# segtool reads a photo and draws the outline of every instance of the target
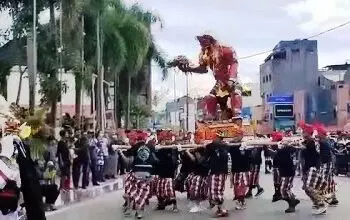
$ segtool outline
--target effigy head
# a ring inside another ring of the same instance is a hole
[[[215,38],[210,35],[206,34],[199,36],[196,37],[202,47],[207,47],[216,43],[218,41]]]

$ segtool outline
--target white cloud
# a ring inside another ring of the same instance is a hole
[[[300,24],[299,26],[302,30],[307,31],[311,31],[328,28],[343,23],[348,20],[350,20],[350,13],[349,15],[350,7],[350,0],[305,0],[289,4],[285,8],[289,15],[299,20]]]

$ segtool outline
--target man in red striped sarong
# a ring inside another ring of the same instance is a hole
[[[234,200],[237,200],[236,209],[238,210],[242,210],[246,208],[246,205],[245,196],[248,189],[249,184],[250,158],[250,154],[245,150],[240,148],[240,146],[233,146],[229,148],[229,152],[231,157],[231,169],[232,175],[231,179],[234,191]]]
[[[191,159],[194,163],[193,173],[189,174],[186,180],[187,184],[188,199],[194,204],[189,211],[193,213],[202,211],[202,208],[200,206],[200,202],[206,200],[208,196],[208,189],[207,182],[209,170],[209,166],[206,155],[206,149],[203,147],[198,147],[198,148],[186,151],[187,154]]]
[[[173,205],[172,210],[174,211],[178,211],[177,206],[174,183],[174,179],[176,170],[178,165],[177,162],[178,156],[178,152],[177,148],[173,149],[169,148],[165,148],[163,149],[159,149],[156,155],[159,161],[155,168],[157,176],[158,176],[157,180],[155,184],[155,193],[158,199],[158,203],[157,210],[163,210],[169,205]]]
[[[260,169],[262,161],[261,152],[262,154],[262,148],[254,148],[250,150],[249,151],[251,155],[251,165],[250,172],[249,185],[249,189],[246,195],[246,198],[251,198],[253,197],[252,190],[255,188],[257,188],[257,192],[255,195],[255,197],[257,197],[261,195],[264,191],[264,190],[260,185],[259,181],[260,177]]]
[[[206,146],[207,154],[209,161],[210,174],[208,178],[208,184],[209,200],[210,208],[217,206],[216,217],[223,217],[228,216],[228,211],[223,208],[226,177],[228,172],[228,146],[222,142],[222,134],[218,132],[216,140]]]

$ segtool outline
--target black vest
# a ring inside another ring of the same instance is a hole
[[[134,152],[133,171],[136,172],[147,172],[152,173],[153,165],[153,157],[152,153],[153,153],[152,149],[145,144],[142,144],[136,148]]]

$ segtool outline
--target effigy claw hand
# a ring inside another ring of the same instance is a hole
[[[168,67],[176,67],[181,70],[181,71],[185,73],[190,72],[190,64],[188,59],[186,59],[188,58],[182,55],[177,56],[174,60],[173,60],[167,63]]]

